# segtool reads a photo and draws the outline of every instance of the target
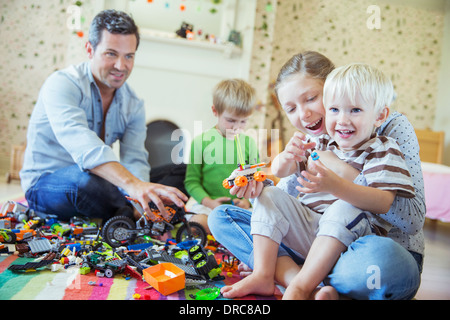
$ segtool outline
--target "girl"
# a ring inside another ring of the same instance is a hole
[[[370,236],[361,237],[350,245],[347,251],[342,254],[332,271],[324,282],[330,285],[323,288],[315,297],[324,298],[337,297],[334,290],[355,299],[409,299],[414,296],[419,286],[423,249],[423,238],[422,229],[425,213],[423,190],[423,182],[418,151],[418,143],[413,128],[404,116],[394,112],[378,130],[378,134],[392,137],[397,140],[406,159],[408,168],[413,180],[416,197],[411,199],[396,197],[390,209],[382,218],[393,225],[388,237]],[[325,112],[322,100],[323,83],[326,77],[334,68],[333,64],[324,56],[316,52],[307,52],[293,56],[283,67],[277,79],[276,92],[281,105],[287,111],[290,122],[298,129],[310,135],[316,136],[326,132],[324,121]],[[227,206],[220,206],[214,210],[210,218],[210,228],[215,238],[232,252],[235,256],[252,269],[258,262],[253,260],[253,243],[250,227],[251,212]],[[296,275],[314,240],[319,217],[307,217],[298,215],[305,228],[305,232],[296,234],[296,239],[288,240],[284,239],[278,251],[277,263],[275,269],[275,280],[286,287]],[[287,210],[296,210],[298,191],[294,188],[299,185],[293,167],[279,166],[284,169],[276,173],[283,177],[276,188],[266,187],[257,199],[254,211],[258,209],[258,203],[264,208],[278,212],[277,202],[290,206]],[[340,162],[330,153],[321,155],[321,161],[329,168],[341,177],[357,182],[359,177],[356,170]],[[265,285],[259,288],[244,286],[227,287],[223,289],[225,297],[241,296],[250,293],[272,295],[274,287]],[[301,144],[306,135],[298,132],[293,136],[280,156],[278,161],[295,160],[282,157],[288,153],[299,154],[312,146]],[[379,267],[380,285],[368,286],[371,266]],[[289,227],[289,221],[274,231],[274,237],[284,238],[283,234]],[[235,189],[230,192],[239,196],[251,194],[250,188]],[[261,185],[255,187],[254,197],[258,196]],[[295,248],[288,247],[295,242]]]

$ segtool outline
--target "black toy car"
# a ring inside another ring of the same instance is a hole
[[[207,235],[205,230],[200,224],[193,222],[188,222],[185,216],[186,212],[185,209],[174,205],[164,207],[169,214],[168,219],[162,217],[158,209],[153,203],[149,203],[150,208],[157,218],[152,220],[145,212],[139,202],[133,199],[128,198],[136,209],[141,213],[141,217],[138,221],[134,221],[130,218],[126,216],[116,216],[109,219],[104,225],[102,229],[102,236],[104,240],[113,247],[126,246],[133,244],[137,238],[145,236],[159,236],[173,229],[178,224],[182,224],[179,228],[176,235],[176,242],[182,242],[188,240],[198,240],[201,245],[206,245]]]

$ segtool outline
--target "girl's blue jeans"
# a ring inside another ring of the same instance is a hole
[[[422,264],[422,255],[408,251],[390,238],[371,235],[360,238],[353,242],[341,256],[329,276],[324,280],[324,284],[333,286],[339,293],[353,299],[390,300],[413,299],[419,287]],[[208,219],[208,225],[215,239],[224,246],[241,261],[253,269],[253,241],[250,232],[251,212],[232,205],[222,205],[213,210]],[[304,261],[291,250],[282,244],[279,250],[278,256],[290,255],[299,265]]]
[[[92,173],[81,171],[77,165],[74,165],[57,170],[53,173],[41,176],[35,185],[28,190],[25,195],[30,208],[43,213],[55,215],[60,219],[64,221],[69,221],[72,216],[83,216],[91,218],[96,218],[107,219],[115,215],[119,209],[125,208],[129,206],[128,201],[118,188],[102,178]]]

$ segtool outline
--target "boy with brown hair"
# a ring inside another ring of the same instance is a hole
[[[242,208],[248,209],[251,205],[247,199],[239,199],[235,196],[230,197],[229,190],[223,188],[222,182],[240,163],[238,155],[241,151],[246,163],[259,161],[258,151],[255,141],[250,137],[242,133],[254,109],[255,103],[255,89],[245,81],[240,79],[227,79],[217,84],[213,92],[213,104],[211,109],[218,122],[214,127],[195,137],[191,145],[190,162],[187,166],[185,185],[187,191],[195,201],[190,211],[196,213],[190,220],[202,224],[208,232],[207,216],[214,208],[224,203],[233,203]],[[242,150],[238,150],[238,145],[242,146]],[[239,141],[235,144],[235,136]]]

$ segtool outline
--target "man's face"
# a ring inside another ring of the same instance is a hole
[[[100,42],[95,50],[89,42],[86,45],[88,56],[91,61],[91,67],[92,73],[97,84],[102,92],[113,91],[121,87],[130,75],[133,68],[137,42],[136,36],[133,34],[126,35],[118,34],[113,34],[104,29],[102,32],[102,37]]]

